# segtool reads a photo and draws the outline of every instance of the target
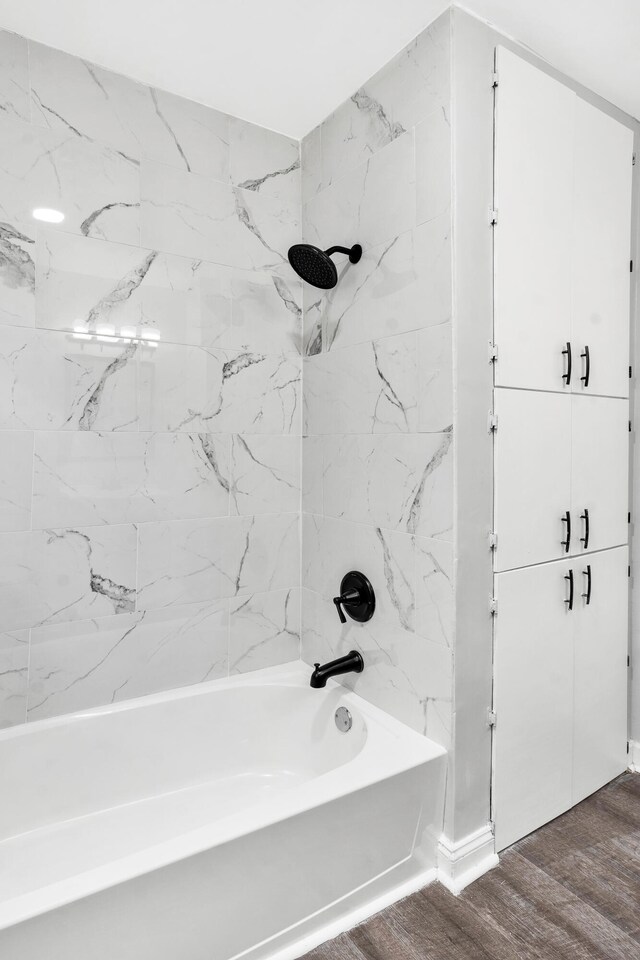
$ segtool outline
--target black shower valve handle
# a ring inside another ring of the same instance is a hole
[[[342,625],[346,623],[346,617],[343,610],[343,605],[352,605],[359,604],[361,600],[360,590],[352,589],[333,599],[335,605]]]
[[[341,624],[346,624],[346,617],[343,611],[342,606],[342,597],[334,597],[333,601],[336,607]]]

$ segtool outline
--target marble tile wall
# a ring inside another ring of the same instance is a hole
[[[8,33],[0,33],[0,725],[14,724],[297,658],[300,638],[300,499],[302,290],[286,261],[286,248],[301,238],[299,143]],[[52,208],[65,215],[58,225],[36,221],[35,208]]]
[[[303,292],[304,410],[303,464],[302,655],[307,662],[325,661],[357,647],[365,657],[365,673],[343,681],[388,712],[448,747],[450,743],[453,652],[453,448],[450,75],[450,17],[444,14],[302,141],[303,239],[321,245],[361,243],[365,251],[359,264],[339,263],[339,285],[327,294],[305,285]],[[376,615],[369,623],[340,625],[332,602],[344,573],[358,568],[370,577],[377,595]]]

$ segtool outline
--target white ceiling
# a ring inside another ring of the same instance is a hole
[[[308,132],[445,8],[448,0],[54,0],[0,0],[0,26],[75,54],[145,82],[164,88],[298,138]],[[556,66],[635,116],[640,118],[640,0],[489,0],[464,0],[465,7],[525,44]]]

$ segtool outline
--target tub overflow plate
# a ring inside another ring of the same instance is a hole
[[[348,709],[342,706],[336,710],[335,719],[336,726],[338,730],[344,733],[348,732],[352,726],[352,717]]]

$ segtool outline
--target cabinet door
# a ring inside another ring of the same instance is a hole
[[[573,561],[578,584],[574,637],[574,724],[573,803],[577,803],[624,771],[627,765],[627,670],[626,661],[628,649],[628,551],[626,546],[581,558],[583,562]],[[587,605],[588,579],[587,570],[590,574],[591,594]]]
[[[502,849],[565,811],[572,803],[573,659],[573,613],[565,602],[571,560],[553,563],[497,574],[495,578],[497,609],[495,628],[495,697],[496,723],[494,741],[494,811],[497,850]]]
[[[494,488],[495,492],[494,522],[497,541],[495,556],[495,570],[503,570],[560,558],[566,553],[561,541],[566,537],[567,527],[562,518],[571,505],[571,396],[504,389],[496,389],[495,394],[495,410],[498,419],[495,446]]]
[[[576,94],[504,48],[497,47],[498,83],[496,98],[495,184],[498,219],[494,234],[494,259],[495,337],[499,352],[495,375],[497,385],[560,391],[566,388],[562,377],[566,360],[561,353],[571,336],[571,267],[574,115]]]
[[[598,397],[574,396],[572,400],[572,511],[575,533],[572,539],[572,553],[577,555],[626,543],[628,539],[628,487],[629,483],[628,462],[629,440],[628,423],[629,409],[627,400]],[[588,543],[587,538],[587,515],[588,519]]]
[[[573,225],[572,286],[573,290],[572,333],[576,364],[576,375],[573,379],[573,390],[593,394],[627,397],[629,385],[628,368],[629,344],[631,208],[633,134],[630,130],[577,97],[575,131],[575,176]],[[589,384],[585,385],[586,366],[585,345],[589,347],[590,365]]]

